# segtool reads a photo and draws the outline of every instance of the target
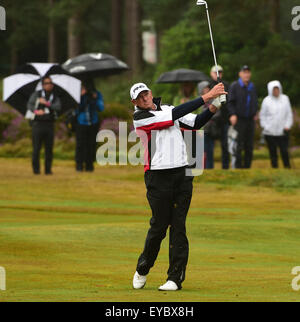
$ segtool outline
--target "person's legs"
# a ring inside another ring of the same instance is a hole
[[[229,162],[230,158],[228,148],[228,132],[229,126],[226,122],[225,124],[222,124],[221,133],[221,139],[222,157],[222,168],[225,169],[229,169]]]
[[[45,126],[45,173],[47,174],[51,174],[52,165],[53,155],[54,135],[54,125],[52,124],[50,124]]]
[[[244,157],[245,162],[244,165],[246,169],[252,168],[251,167],[253,157],[254,141],[255,128],[255,124],[254,120],[250,119],[252,120],[247,120],[245,126],[244,144],[245,148],[245,159]]]
[[[188,239],[186,235],[186,219],[192,197],[193,183],[193,177],[186,177],[185,173],[177,174],[177,178],[174,189],[176,191],[172,214],[170,230],[169,251],[169,262],[168,279],[176,283],[179,289],[181,288],[181,284],[185,279],[186,266],[188,261],[189,247]]]
[[[76,157],[75,155],[76,163],[76,170],[79,171],[83,171],[83,166],[85,158],[86,150],[86,126],[78,124],[76,127]]]
[[[290,168],[291,168],[289,156],[288,147],[289,143],[289,139],[288,135],[284,135],[286,136],[282,136],[278,137],[278,144],[280,151],[281,157],[285,168],[289,169]]]
[[[32,142],[33,146],[32,161],[33,172],[36,174],[39,174],[40,172],[40,151],[42,146],[43,140],[43,138],[41,128],[39,125],[40,124],[34,123],[32,129]]]
[[[171,186],[172,178],[168,171],[157,171],[147,171],[145,174],[145,182],[147,189],[147,196],[152,212],[152,217],[150,221],[150,228],[147,235],[143,252],[139,257],[136,270],[141,275],[147,275],[154,264],[159,252],[161,243],[166,236],[166,232],[171,221],[172,205],[172,195]]]
[[[242,156],[242,152],[244,148],[244,144],[245,126],[244,122],[242,119],[238,119],[238,121],[236,125],[235,124],[235,129],[238,133],[237,142],[236,157],[235,168],[240,169],[244,167],[243,162]]]
[[[278,168],[278,162],[277,151],[277,147],[275,139],[275,137],[271,136],[265,135],[265,140],[266,140],[269,152],[271,163],[272,168]]]
[[[204,148],[206,159],[205,165],[205,169],[213,169],[214,167],[214,141],[212,137],[208,134],[205,134],[204,141]]]
[[[86,164],[86,170],[89,171],[93,171],[94,169],[94,163],[96,156],[96,137],[98,132],[99,124],[95,124],[88,127],[88,132],[87,137],[88,137],[87,141],[87,145]]]

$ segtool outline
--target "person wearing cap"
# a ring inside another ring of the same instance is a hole
[[[258,109],[258,99],[256,89],[254,85],[251,81],[251,71],[249,66],[245,65],[240,69],[239,76],[239,80],[232,83],[229,89],[228,102],[228,108],[231,126],[232,125],[238,133],[237,144],[236,159],[235,168],[251,168],[253,155],[255,126],[255,121],[259,118],[257,117]],[[242,158],[242,153],[244,150],[244,158]]]
[[[263,129],[263,133],[268,146],[271,162],[271,166],[274,168],[278,168],[278,162],[277,149],[279,148],[283,163],[285,168],[291,168],[288,151],[289,139],[289,133],[293,123],[293,115],[290,101],[288,96],[283,93],[281,82],[275,80],[268,83],[268,96],[263,101],[259,117],[260,119],[260,124]]]
[[[222,105],[222,109],[220,109],[219,114],[218,121],[220,136],[219,138],[221,143],[222,157],[222,169],[229,169],[229,165],[230,159],[228,149],[228,138],[229,120],[229,116],[228,107],[227,103]],[[211,69],[210,73],[211,79],[210,84],[210,88],[213,88],[215,85],[219,83],[219,81],[217,75],[217,68],[218,66],[219,77],[222,82],[224,85],[225,91],[228,92],[229,88],[229,84],[225,81],[223,79],[224,71],[222,66],[218,65],[216,68],[215,64]]]
[[[135,109],[133,119],[135,130],[142,142],[145,150],[144,178],[147,191],[147,198],[152,211],[152,216],[143,252],[139,257],[133,280],[133,289],[140,289],[145,286],[148,273],[153,266],[158,255],[161,243],[170,225],[169,266],[167,282],[158,289],[164,291],[175,291],[181,289],[185,276],[186,267],[188,259],[189,246],[186,231],[185,223],[192,196],[193,183],[193,177],[186,176],[187,159],[186,146],[180,129],[199,129],[207,123],[221,105],[219,95],[226,94],[223,84],[218,84],[208,93],[194,100],[187,102],[176,107],[162,104],[160,98],[153,98],[152,92],[144,83],[139,83],[132,86],[130,93],[131,99]],[[213,99],[209,108],[201,114],[196,115],[191,112]]]

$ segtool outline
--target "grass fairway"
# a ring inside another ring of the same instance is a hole
[[[293,277],[290,272],[294,266],[300,266],[300,170],[270,170],[268,161],[257,161],[251,171],[206,171],[203,176],[195,179],[193,199],[187,222],[187,227],[190,244],[190,258],[183,290],[172,293],[158,292],[157,287],[165,281],[168,267],[168,239],[164,240],[157,262],[150,274],[145,289],[136,291],[132,289],[132,279],[138,256],[142,250],[150,218],[150,211],[146,200],[142,167],[97,167],[94,174],[85,173],[79,174],[74,171],[73,163],[68,161],[56,161],[54,167],[55,176],[32,176],[29,159],[0,159],[0,266],[5,267],[7,276],[7,291],[0,291],[0,301],[218,301],[300,301],[300,292],[292,291],[291,284]],[[295,162],[299,169],[299,160]]]

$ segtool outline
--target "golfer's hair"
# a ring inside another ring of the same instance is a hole
[[[42,84],[44,84],[45,80],[50,79],[52,83],[52,80],[50,76],[44,76],[43,78],[42,76],[41,82],[42,80]]]

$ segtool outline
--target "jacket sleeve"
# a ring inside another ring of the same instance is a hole
[[[286,113],[285,124],[284,128],[291,129],[293,125],[293,114],[290,101],[288,97],[287,98]]]
[[[97,93],[97,100],[96,104],[99,111],[102,112],[104,109],[104,103],[102,95],[98,90]]]
[[[263,129],[265,129],[267,125],[267,108],[268,110],[267,102],[266,98],[265,98],[262,103],[261,112],[260,110],[259,118],[260,124]]]
[[[254,108],[255,116],[259,110],[258,99],[256,88],[254,88],[254,96],[253,94],[254,98]]]
[[[27,104],[27,110],[31,110],[29,111],[34,112],[36,104],[36,100],[38,99],[38,93],[36,92],[34,92],[30,97]]]
[[[182,128],[190,130],[198,130],[202,128],[215,114],[209,111],[211,110],[207,109],[205,111],[200,114],[196,115],[197,114],[189,114],[179,119],[180,125]]]
[[[50,107],[52,109],[57,112],[59,112],[61,109],[61,99],[60,101],[59,97],[55,97],[55,98]]]
[[[228,98],[228,102],[227,107],[228,105],[229,116],[235,115],[237,114],[236,107],[237,102],[236,99],[236,87],[234,82],[230,87],[229,90]]]
[[[182,104],[174,108],[172,112],[174,121],[190,113],[191,113],[200,107],[205,104],[205,103],[202,97],[200,97],[196,99]]]

